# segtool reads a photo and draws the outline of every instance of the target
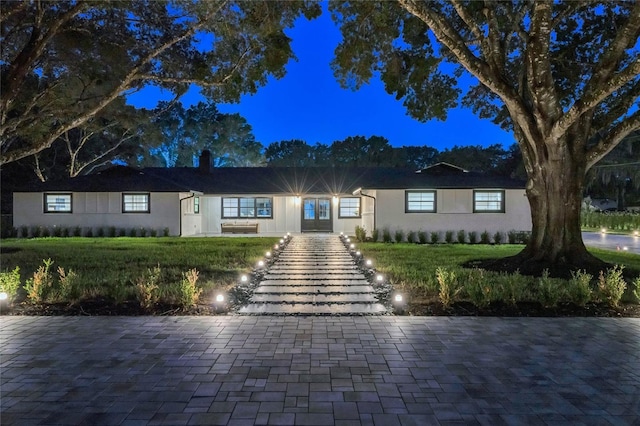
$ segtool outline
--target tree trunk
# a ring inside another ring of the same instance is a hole
[[[582,239],[580,218],[583,195],[583,190],[586,162],[584,155],[578,152],[572,152],[570,148],[573,144],[562,141],[558,143],[539,144],[543,147],[538,153],[538,161],[533,170],[529,170],[526,192],[531,207],[532,227],[531,239],[521,253],[509,259],[513,269],[517,268],[523,273],[539,275],[545,268],[554,276],[568,277],[572,271],[580,269],[585,270],[593,274],[605,267],[606,263],[595,257],[587,251]]]

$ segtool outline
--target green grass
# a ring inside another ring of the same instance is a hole
[[[121,285],[130,286],[150,269],[159,266],[162,271],[163,282],[175,284],[181,282],[183,273],[193,268],[199,270],[199,285],[209,289],[222,286],[228,286],[236,281],[239,274],[250,269],[278,239],[271,238],[124,238],[62,238],[16,239],[3,240],[0,258],[2,272],[10,271],[19,266],[23,284],[42,264],[44,259],[51,259],[55,262],[52,267],[52,273],[59,267],[76,272],[82,279],[84,287],[94,288],[96,294],[101,294],[101,289]]]

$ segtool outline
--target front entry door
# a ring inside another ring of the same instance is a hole
[[[332,232],[331,203],[331,198],[304,198],[302,205],[302,219],[301,228],[302,232]]]

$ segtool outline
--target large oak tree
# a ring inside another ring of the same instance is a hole
[[[591,268],[600,262],[588,253],[582,241],[579,218],[586,172],[631,132],[640,127],[640,1],[561,1],[399,0],[395,2],[332,2],[329,7],[344,36],[333,64],[338,79],[344,86],[357,88],[376,74],[380,75],[387,91],[403,101],[410,115],[420,120],[446,117],[446,110],[458,104],[460,91],[455,81],[465,73],[475,76],[478,85],[470,88],[462,101],[481,116],[512,129],[521,149],[528,179],[525,191],[530,202],[533,226],[531,241],[521,253],[508,261],[513,266],[528,270],[552,266],[556,270],[572,267]]]
[[[49,147],[67,132],[84,124],[120,96],[153,85],[168,90],[178,97],[193,84],[200,86],[204,95],[215,102],[236,101],[242,93],[253,93],[272,76],[279,78],[285,74],[284,65],[294,56],[290,46],[291,39],[284,33],[302,15],[312,19],[320,13],[319,5],[310,1],[145,0],[125,1],[63,1],[23,0],[3,3],[0,9],[1,78],[0,95],[0,164],[5,164],[37,153]]]

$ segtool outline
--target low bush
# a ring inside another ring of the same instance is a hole
[[[194,268],[182,274],[182,279],[180,284],[180,288],[179,303],[183,308],[188,308],[197,304],[199,298],[201,293],[202,293],[202,289],[197,287],[196,285],[199,275],[198,271]]]
[[[11,304],[15,298],[21,286],[20,269],[17,265],[12,271],[0,272],[0,292],[5,292],[7,296],[8,303]]]
[[[481,233],[480,238],[480,243],[483,244],[490,244],[490,236],[488,232],[489,231],[485,231]]]
[[[356,226],[355,229],[355,238],[357,242],[365,242],[366,240],[366,231],[363,227],[359,226]]]
[[[436,270],[436,278],[438,285],[438,296],[439,300],[445,308],[450,307],[452,303],[454,303],[457,296],[461,289],[458,286],[458,284],[455,271],[439,267]]]
[[[623,272],[624,266],[616,265],[606,272],[600,271],[598,282],[598,296],[600,301],[607,304],[612,307],[618,306],[620,300],[626,289],[627,285],[623,277]]]
[[[382,231],[382,241],[385,243],[390,243],[392,240],[390,229],[385,227]]]
[[[416,232],[414,231],[408,231],[407,234],[406,238],[408,243],[412,243],[412,244],[417,242],[416,236]]]
[[[87,228],[85,233],[85,237],[91,238],[95,235],[93,233],[93,229],[92,227],[88,227],[90,228]]]
[[[445,232],[445,241],[448,245],[449,244],[453,243],[453,240],[454,232],[449,230]]]
[[[25,284],[25,289],[27,293],[27,298],[34,303],[41,303],[45,302],[51,293],[53,288],[53,277],[50,268],[54,262],[50,258],[43,261],[44,265],[39,266],[36,272],[34,272],[32,277],[27,280]]]
[[[472,303],[478,307],[485,307],[489,305],[493,299],[494,292],[491,287],[491,282],[485,279],[484,270],[474,270],[465,277],[464,282],[464,291],[467,295]]]
[[[503,239],[503,236],[501,232],[499,231],[497,231],[494,235],[494,243],[497,244],[501,244]]]
[[[538,301],[545,307],[551,308],[556,307],[565,295],[564,287],[562,281],[557,279],[551,278],[548,270],[544,270],[542,276],[538,278]]]
[[[113,238],[117,236],[117,232],[116,227],[112,226],[111,225],[108,229],[107,235],[111,238]]]
[[[440,237],[439,232],[434,232],[436,231],[432,232],[431,231],[430,238],[430,242],[433,244],[435,244],[439,242]]]
[[[73,301],[77,300],[80,296],[79,287],[80,278],[77,273],[70,269],[69,269],[67,273],[63,267],[58,267],[57,271],[59,277],[58,298],[63,301]]]
[[[170,235],[170,231],[168,227],[165,227],[163,230],[163,236],[165,237],[169,237]]]
[[[633,282],[634,288],[633,293],[636,298],[638,303],[640,303],[640,277],[637,277]]]
[[[81,237],[82,233],[82,231],[81,227],[77,226],[73,228],[73,236],[76,237]]]
[[[23,226],[20,227],[20,237],[23,238],[28,238],[29,236],[29,229],[28,227],[23,225]]]
[[[372,234],[372,241],[374,242],[378,242],[379,240],[379,230],[377,229],[373,229]]]
[[[156,304],[159,299],[158,290],[158,286],[161,276],[161,270],[159,266],[147,270],[146,273],[139,277],[136,282],[137,298],[142,308],[148,310]]]
[[[476,244],[478,240],[478,236],[477,232],[473,231],[470,231],[468,235],[470,245],[471,244]]]
[[[418,242],[421,244],[426,244],[427,242],[427,232],[422,230],[418,232]]]
[[[403,242],[404,238],[404,231],[403,231],[400,229],[399,229],[395,231],[394,235],[394,239],[396,243],[400,243]]]
[[[460,244],[464,244],[466,241],[466,232],[463,230],[459,230],[457,233],[457,242]]]
[[[105,236],[105,231],[104,227],[98,227],[97,230],[96,237],[100,238],[104,238]]]
[[[591,300],[592,294],[591,283],[593,276],[583,271],[575,271],[577,272],[572,272],[571,277],[567,284],[567,293],[568,301],[578,306],[584,306]]]
[[[129,237],[137,237],[137,232],[136,228],[130,228],[129,231]]]
[[[140,229],[139,236],[142,237],[147,237],[148,230],[146,228],[142,227]]]

